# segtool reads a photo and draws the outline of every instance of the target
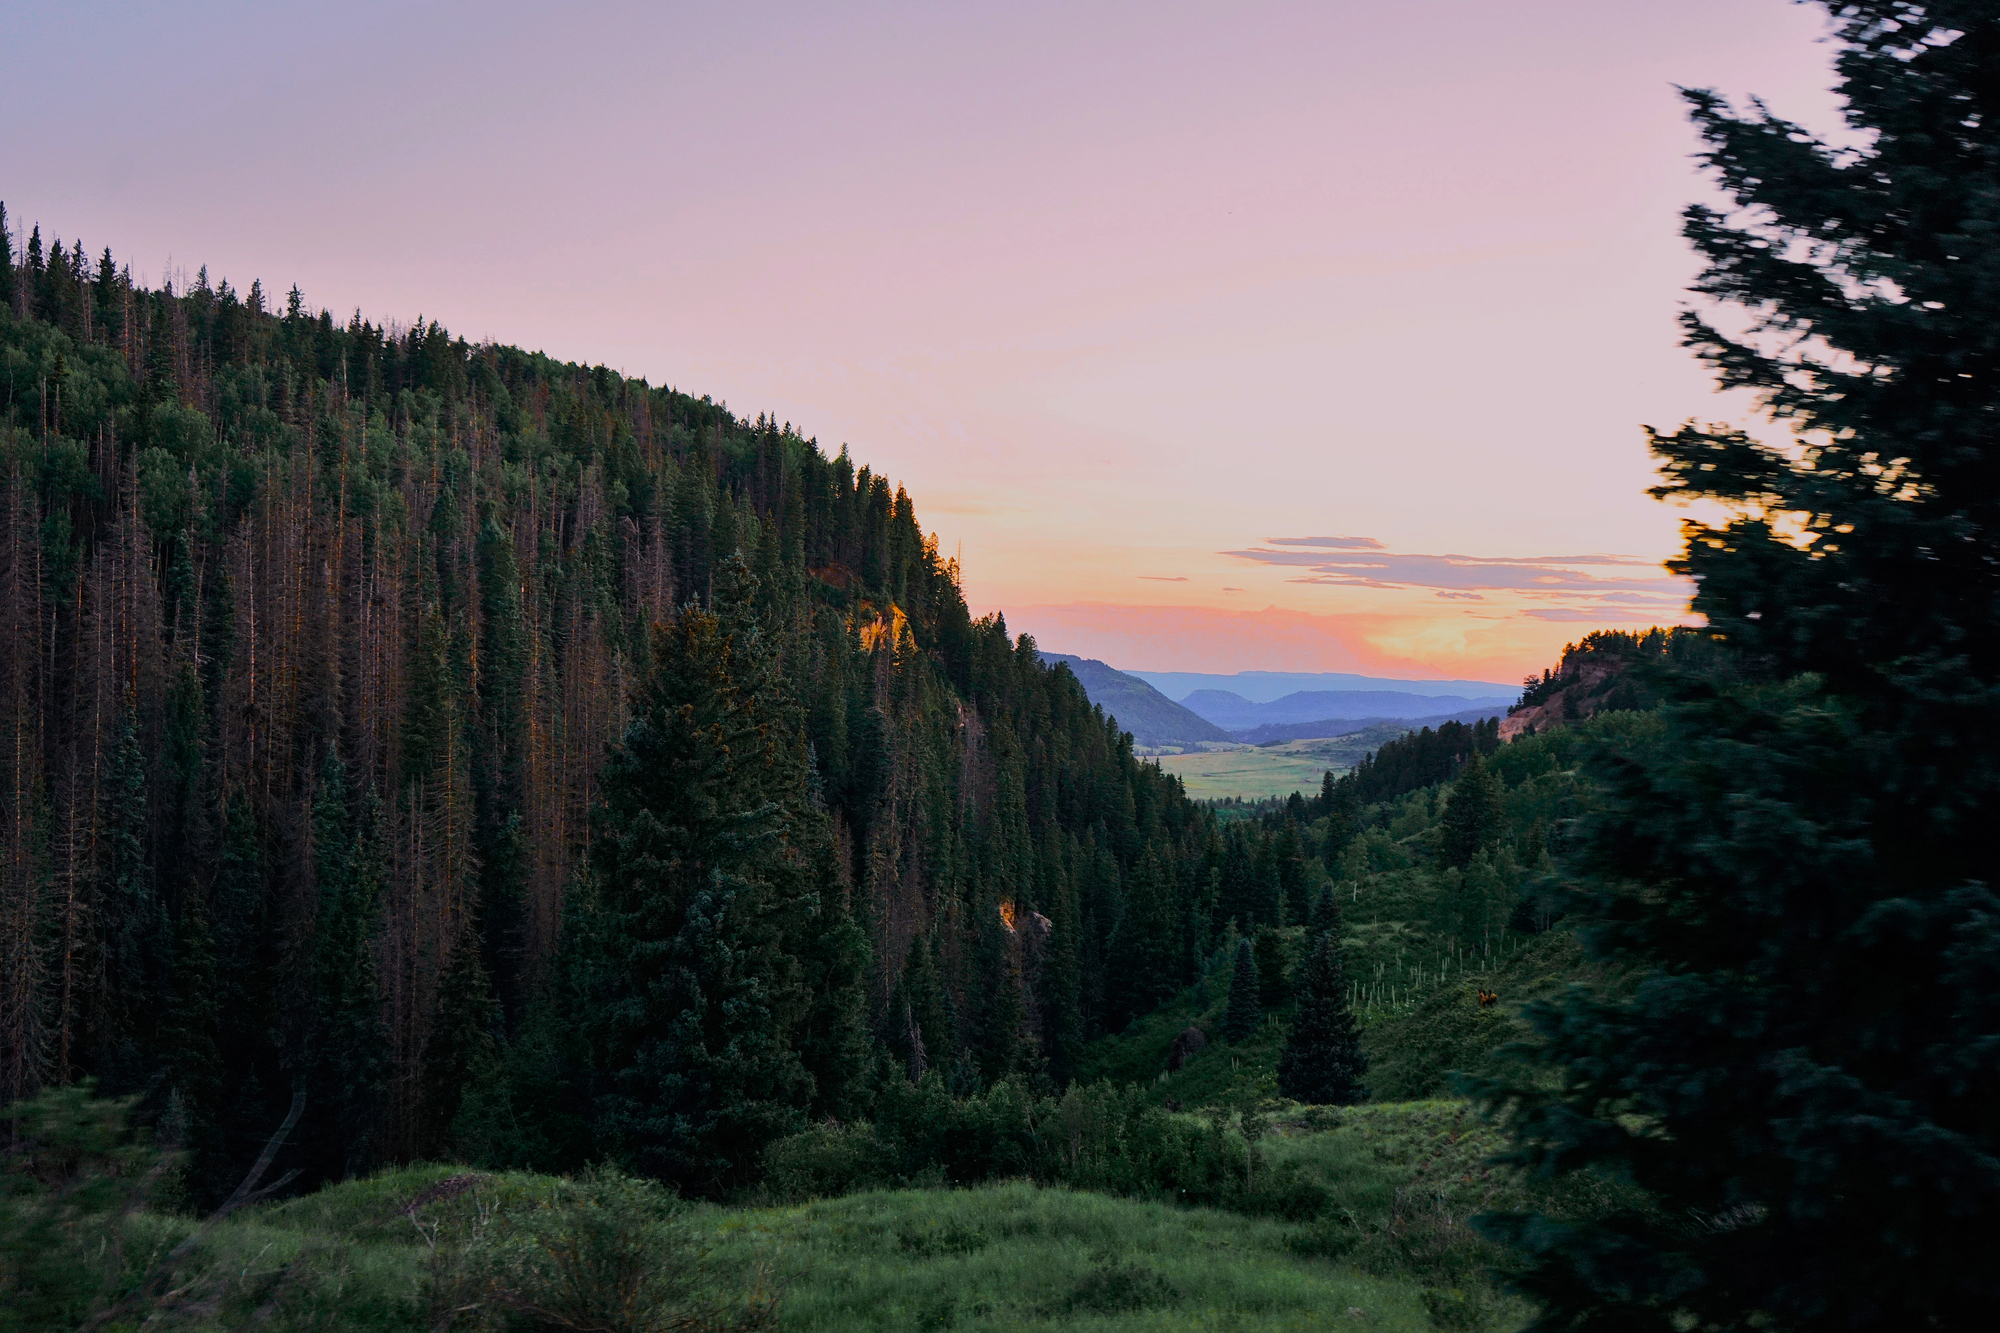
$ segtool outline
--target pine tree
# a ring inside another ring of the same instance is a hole
[[[119,732],[104,796],[103,831],[104,878],[98,927],[102,975],[94,1044],[99,1052],[104,1089],[120,1094],[141,1088],[154,1070],[156,1025],[165,1005],[172,934],[146,845],[147,789],[144,758],[139,745],[136,706],[129,697],[119,716]]]
[[[912,937],[901,974],[891,994],[887,1018],[892,1046],[899,1052],[912,1082],[918,1081],[930,1067],[950,1068],[955,1040],[947,1024],[946,999],[931,943],[920,935]]]
[[[1330,885],[1323,885],[1314,898],[1308,922],[1308,939],[1315,942],[1320,938],[1331,933],[1337,937],[1341,922],[1340,907]]]
[[[603,921],[598,935],[611,994],[589,1018],[604,1076],[595,1116],[598,1141],[638,1169],[697,1191],[716,1192],[751,1177],[765,1143],[801,1125],[814,1085],[791,1041],[809,1003],[792,946],[809,923],[808,872],[789,840],[806,798],[802,734],[788,718],[759,628],[689,605],[655,636],[653,679],[604,773],[604,808],[593,850]]]
[[[1347,985],[1338,938],[1337,912],[1333,929],[1320,935],[1298,981],[1291,1027],[1277,1066],[1279,1094],[1302,1103],[1321,1105],[1347,1105],[1363,1099],[1361,1080],[1367,1064],[1360,1047],[1358,1028],[1348,1002]]]
[[[14,312],[17,295],[17,282],[10,230],[8,226],[4,202],[0,202],[0,308],[10,314]]]
[[[1289,813],[1274,845],[1274,860],[1279,889],[1279,900],[1272,924],[1282,925],[1289,921],[1301,921],[1306,913],[1306,873],[1303,843],[1298,820]],[[1298,795],[1294,792],[1292,800],[1303,808]]]
[[[1475,753],[1465,764],[1452,788],[1441,823],[1442,837],[1441,851],[1447,866],[1464,867],[1481,850],[1491,845],[1499,836],[1504,826],[1504,789],[1498,777]]]
[[[1290,997],[1290,970],[1283,933],[1274,928],[1266,927],[1258,931],[1254,938],[1254,954],[1259,976],[1259,1004],[1265,1012],[1272,1012],[1282,1007]]]
[[[498,1044],[493,1035],[501,1020],[477,936],[468,931],[461,935],[450,954],[439,984],[436,1009],[422,1056],[422,1086],[420,1095],[421,1153],[434,1157],[443,1155],[452,1147],[452,1128],[470,1083],[477,1077],[491,1077],[498,1060]]]
[[[1710,164],[1734,210],[1688,209],[1685,231],[1707,264],[1696,290],[1732,309],[1684,316],[1689,341],[1728,386],[1751,389],[1793,437],[1764,443],[1734,429],[1688,427],[1655,437],[1670,495],[1714,501],[1727,516],[1690,522],[1680,569],[1698,580],[1694,608],[1725,647],[1734,676],[1670,681],[1657,735],[1640,734],[1594,767],[1603,791],[1571,869],[1589,876],[1576,915],[1610,966],[1648,974],[1633,992],[1574,997],[1530,1009],[1546,1068],[1488,1093],[1511,1103],[1522,1161],[1621,1182],[1631,1201],[1588,1224],[1510,1217],[1494,1227],[1521,1247],[1541,1329],[1974,1329],[1990,1325],[2000,1294],[1990,1237],[2000,1232],[2000,917],[1992,834],[2000,816],[2000,663],[1999,489],[1992,484],[2000,341],[1992,275],[2000,266],[2000,14],[1988,0],[1858,0],[1830,5],[1851,147],[1828,145],[1759,105],[1741,115],[1709,91],[1688,94]]]
[[[350,819],[347,770],[337,751],[329,745],[322,765],[313,808],[313,845],[317,902],[311,945],[307,1023],[298,1074],[307,1089],[308,1109],[299,1140],[309,1155],[309,1176],[339,1179],[361,1174],[378,1159],[381,1116],[385,1097],[386,1034],[382,1022],[380,991],[371,940],[378,914],[382,877],[378,803],[370,799],[362,821]]]
[[[1259,977],[1251,943],[1246,939],[1238,943],[1224,1025],[1224,1036],[1232,1043],[1240,1043],[1254,1034],[1262,1019]]]

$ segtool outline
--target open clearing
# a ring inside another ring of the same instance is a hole
[[[1339,772],[1349,765],[1329,762],[1329,757],[1303,749],[1320,742],[1302,742],[1275,748],[1241,747],[1159,757],[1158,764],[1181,778],[1191,799],[1208,800],[1232,797],[1255,799],[1287,795],[1293,791],[1318,792],[1322,775],[1330,766]]]

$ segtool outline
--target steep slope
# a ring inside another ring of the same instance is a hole
[[[306,1108],[279,1166],[308,1184],[419,1155],[442,1157],[471,1132],[517,1135],[507,1154],[560,1165],[603,1159],[638,1134],[600,1094],[629,1068],[604,1061],[660,1034],[622,1032],[621,976],[590,971],[603,957],[703,958],[678,971],[710,1015],[769,1002],[752,1080],[718,1026],[659,1065],[710,1123],[755,1125],[702,1185],[757,1167],[755,1139],[843,1108],[883,1054],[978,1085],[1029,1071],[1063,1080],[1085,1031],[1124,1020],[1185,982],[1186,952],[1114,943],[1183,919],[1208,816],[1105,723],[1071,673],[1049,668],[994,615],[977,620],[905,491],[787,425],[596,367],[416,326],[379,325],[210,278],[149,289],[114,261],[33,230],[20,262],[0,243],[0,553],[0,941],[0,1103],[84,1078],[179,1115],[197,1204],[231,1188],[301,1086]],[[1057,924],[1064,946],[1041,958],[1008,924],[1026,910]],[[605,765],[628,755],[617,838],[607,837]],[[656,838],[614,876],[605,860],[626,839]],[[754,1083],[759,1116],[731,1118]],[[717,873],[687,873],[698,845]]]
[[[1069,667],[1093,703],[1101,707],[1144,748],[1204,741],[1227,741],[1231,738],[1221,727],[1166,697],[1145,681],[1114,669],[1101,661],[1057,653],[1041,652],[1042,661]]]

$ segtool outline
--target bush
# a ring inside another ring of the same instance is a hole
[[[0,1163],[0,1330],[75,1327],[123,1285],[128,1272],[127,1222],[164,1181],[166,1165],[143,1131],[131,1128],[128,1117],[136,1099],[97,1099],[88,1083],[48,1091],[8,1109],[15,1139]]]
[[[772,1143],[764,1153],[765,1186],[774,1197],[794,1201],[842,1195],[890,1183],[895,1168],[889,1152],[870,1124],[844,1126],[830,1123],[812,1127]]]
[[[983,1096],[954,1100],[929,1074],[920,1084],[884,1090],[875,1124],[823,1125],[781,1139],[765,1151],[768,1189],[783,1199],[830,1197],[852,1190],[934,1180],[961,1186],[1017,1177],[1091,1191],[1296,1220],[1311,1218],[1325,1207],[1327,1192],[1287,1167],[1271,1168],[1254,1140],[1222,1118],[1173,1114],[1145,1102],[1142,1091],[1117,1089],[1107,1083],[1072,1087],[1060,1098],[1033,1098],[1008,1082],[997,1084]]]
[[[499,1208],[492,1223],[470,1237],[466,1266],[483,1298],[475,1322],[502,1329],[591,1330],[595,1333],[665,1333],[669,1331],[769,1329],[775,1321],[775,1303],[758,1293],[735,1303],[708,1298],[704,1291],[703,1254],[681,1216],[678,1201],[658,1184],[603,1169],[576,1180],[554,1180],[515,1206]]]
[[[1063,1297],[1046,1304],[1040,1312],[1046,1317],[1089,1315],[1114,1315],[1173,1305],[1180,1294],[1164,1277],[1149,1268],[1127,1264],[1110,1264],[1089,1272]]]

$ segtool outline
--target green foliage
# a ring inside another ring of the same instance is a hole
[[[605,804],[593,852],[601,917],[593,937],[575,945],[592,953],[597,983],[580,1018],[591,1047],[597,1139],[640,1169],[697,1190],[720,1190],[745,1180],[767,1142],[799,1127],[814,1087],[790,1039],[809,1007],[798,956],[806,933],[816,928],[810,864],[801,852],[819,835],[807,798],[804,766],[783,723],[787,709],[757,624],[746,618],[731,625],[715,614],[690,607],[655,636],[655,673],[637,716],[614,753],[604,776]]]
[[[1699,582],[1694,607],[1735,664],[1734,679],[1670,678],[1657,730],[1590,757],[1602,793],[1577,833],[1570,868],[1584,879],[1571,911],[1602,958],[1642,977],[1625,991],[1583,991],[1529,1009],[1539,1067],[1485,1086],[1514,1129],[1518,1159],[1558,1177],[1590,1172],[1631,1182],[1634,1197],[1584,1227],[1517,1211],[1493,1227],[1524,1254],[1523,1288],[1544,1306],[1547,1329],[1984,1327],[2000,1298],[1986,1240],[2000,1224],[2000,1068],[1991,1057],[2000,1033],[2000,907],[1988,886],[2000,770],[1983,738],[2000,729],[2000,642],[1993,634],[1991,545],[2000,517],[1989,480],[1996,338],[1989,274],[2000,259],[2000,212],[1992,186],[2000,139],[1987,105],[2000,63],[2000,15],[1987,3],[1882,3],[1829,4],[1851,147],[1830,145],[1758,105],[1743,115],[1706,90],[1687,94],[1729,211],[1691,206],[1684,230],[1706,263],[1696,289],[1729,310],[1686,312],[1686,339],[1727,387],[1749,388],[1792,436],[1763,442],[1732,428],[1690,426],[1654,437],[1668,495],[1716,502],[1723,516],[1691,523],[1679,569]]]
[[[766,1150],[766,1188],[785,1198],[829,1197],[867,1188],[929,1182],[967,1186],[1011,1176],[1113,1194],[1228,1209],[1253,1215],[1309,1217],[1325,1206],[1325,1192],[1284,1170],[1271,1171],[1255,1141],[1256,1122],[1173,1114],[1150,1104],[1142,1093],[1105,1084],[1071,1086],[1060,1098],[1033,1098],[1010,1083],[997,1084],[983,1096],[953,1099],[933,1074],[917,1085],[886,1089],[873,1122],[816,1126],[774,1143]]]
[[[1349,1005],[1349,989],[1338,945],[1338,917],[1330,930],[1318,936],[1300,977],[1289,1034],[1276,1070],[1280,1094],[1297,1102],[1343,1106],[1362,1099],[1366,1059],[1361,1050],[1359,1032]]]
[[[126,1227],[130,1215],[163,1186],[163,1163],[144,1132],[132,1129],[129,1116],[137,1098],[100,1099],[89,1084],[76,1084],[11,1106],[5,1115],[12,1142],[0,1164],[0,1329],[36,1333],[45,1329],[74,1327],[115,1295],[127,1278]]]
[[[1222,1029],[1230,1044],[1238,1044],[1246,1040],[1256,1031],[1262,1020],[1261,986],[1258,966],[1249,939],[1239,942],[1232,971],[1227,1012]]]
[[[1465,765],[1453,785],[1442,822],[1442,857],[1448,865],[1463,868],[1477,854],[1490,848],[1502,834],[1504,787],[1476,753]]]

